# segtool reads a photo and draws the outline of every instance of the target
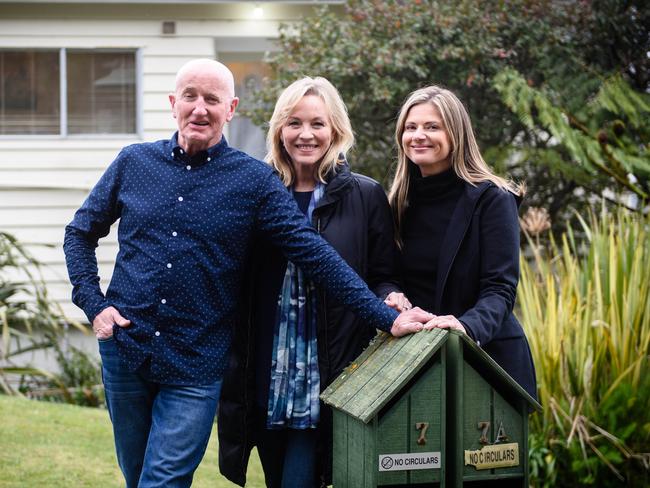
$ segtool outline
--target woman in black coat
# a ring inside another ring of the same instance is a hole
[[[376,332],[316,288],[299,298],[284,300],[296,291],[285,286],[290,270],[288,264],[278,250],[262,243],[255,250],[239,328],[235,330],[229,369],[223,381],[218,418],[220,471],[230,480],[244,486],[250,450],[257,445],[268,486],[312,487],[331,480],[331,411],[317,399],[319,394],[367,345]],[[353,143],[353,135],[345,107],[336,89],[324,78],[305,78],[290,85],[279,97],[271,120],[267,141],[269,152],[266,159],[276,170],[319,232],[366,282],[377,295],[383,297],[398,289],[393,281],[395,249],[394,230],[391,213],[385,193],[379,184],[370,178],[351,173],[344,155]],[[313,325],[315,334],[304,337],[304,367],[297,368],[289,361],[287,375],[279,366],[285,351],[278,352],[284,337],[282,317],[301,314],[299,309],[291,309],[291,303],[315,305],[304,318],[304,323]],[[309,290],[309,284],[296,275],[297,289]],[[303,392],[291,385],[303,381]],[[307,388],[311,396],[303,402]]]
[[[522,328],[513,313],[519,274],[519,228],[517,208],[523,192],[516,186],[493,173],[483,159],[475,139],[468,114],[460,100],[451,91],[431,85],[413,92],[401,108],[396,129],[396,141],[398,149],[398,165],[389,196],[398,231],[399,257],[398,268],[401,272],[404,293],[410,302],[437,315],[425,327],[455,328],[465,333],[481,347],[532,396],[536,399],[536,379],[530,349]],[[404,296],[393,292],[386,303],[393,304]]]

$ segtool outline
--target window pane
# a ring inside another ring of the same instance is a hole
[[[232,57],[225,53],[220,53],[220,57],[233,73],[235,81],[235,93],[240,99],[238,110],[247,109],[251,102],[253,91],[260,87],[263,76],[267,75],[269,70],[267,65],[261,61],[262,53],[259,53],[259,60],[238,60],[237,57],[244,58],[246,53],[233,53]],[[229,134],[228,141],[231,146],[239,149],[259,159],[263,158],[266,152],[265,143],[265,130],[253,124],[251,120],[237,112],[229,125]]]
[[[59,87],[59,51],[49,51],[21,50],[23,51],[0,51],[0,135],[35,134],[60,134]]]
[[[67,59],[67,92],[68,114],[68,134],[132,133],[136,132],[135,109],[135,53],[131,52],[114,53],[100,52],[69,52]]]

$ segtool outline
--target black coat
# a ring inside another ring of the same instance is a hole
[[[469,336],[481,347],[533,397],[536,398],[536,383],[534,366],[528,343],[523,330],[513,313],[519,274],[519,227],[517,198],[510,192],[501,190],[491,183],[485,182],[474,186],[464,182],[463,192],[453,212],[441,247],[437,271],[433,314],[442,315],[454,315],[465,327]]]
[[[329,180],[324,194],[313,214],[313,224],[318,231],[367,283],[371,290],[381,297],[398,289],[394,280],[394,234],[392,217],[384,190],[377,182],[367,177],[351,173],[346,163]],[[256,321],[251,315],[252,286],[248,286],[242,301],[245,305],[241,313],[241,326],[235,329],[228,371],[224,377],[218,414],[219,464],[221,473],[234,483],[244,486],[246,479],[246,471],[251,449],[255,445],[254,412],[255,384],[253,347]],[[321,389],[329,385],[362,351],[376,332],[319,290],[318,330],[317,334],[319,369]],[[319,427],[320,473],[328,482],[331,477],[331,410],[321,402],[321,417]],[[264,259],[262,242],[255,253],[257,259]],[[255,278],[254,272],[249,272],[249,285]],[[256,267],[253,262],[251,271]]]

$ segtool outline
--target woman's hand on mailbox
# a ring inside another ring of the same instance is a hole
[[[412,309],[412,304],[404,294],[399,292],[391,292],[384,301],[385,304],[399,312],[403,312]]]
[[[407,311],[402,312],[395,320],[391,328],[391,334],[395,337],[399,337],[420,331],[423,327],[423,324],[431,321],[434,317],[434,315],[419,308],[418,306]]]
[[[466,334],[466,330],[462,323],[453,315],[446,315],[444,316],[436,316],[424,325],[424,329],[429,330],[434,328],[451,329],[457,330],[462,332]]]

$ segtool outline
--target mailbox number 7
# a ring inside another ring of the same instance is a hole
[[[480,421],[482,422],[478,422],[478,426],[477,426],[481,431],[481,436],[479,440],[480,443],[485,445],[489,444],[488,435],[489,430],[490,426],[490,422],[488,421]]]
[[[420,431],[420,434],[416,442],[419,445],[425,445],[426,443],[426,432],[429,426],[429,422],[419,422],[415,424],[415,428]]]

